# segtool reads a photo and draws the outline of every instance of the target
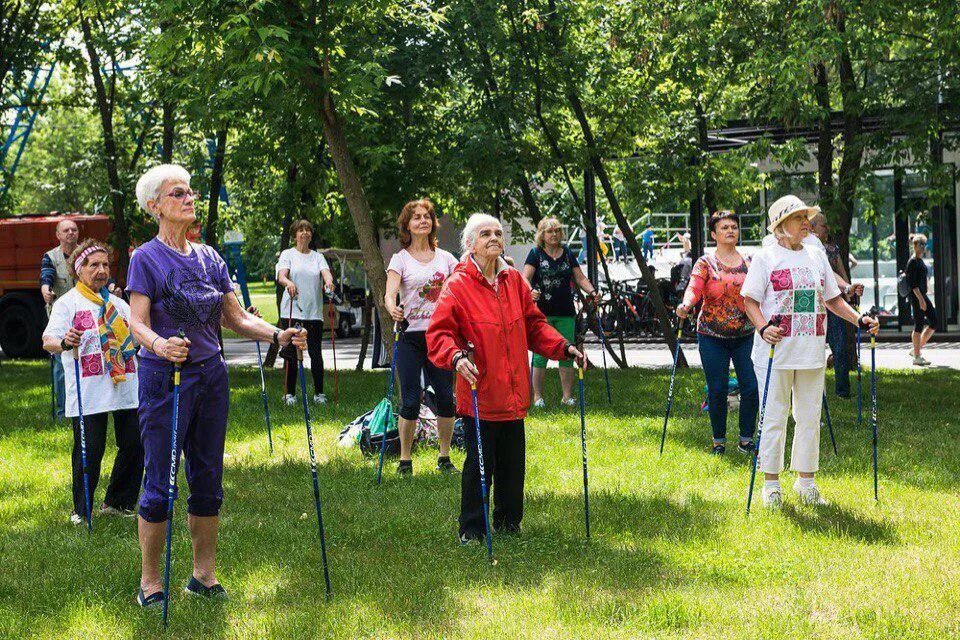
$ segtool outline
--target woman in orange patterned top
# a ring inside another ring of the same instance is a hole
[[[695,306],[702,303],[697,323],[698,343],[708,390],[708,405],[713,436],[712,453],[722,455],[725,451],[727,411],[727,397],[729,389],[729,368],[732,360],[736,372],[740,390],[739,429],[738,449],[743,453],[752,454],[752,437],[758,409],[758,388],[751,357],[753,327],[746,315],[740,289],[748,270],[749,259],[741,255],[737,249],[739,238],[739,218],[733,211],[721,210],[711,214],[708,227],[717,247],[715,254],[701,256],[694,266],[682,303],[677,308],[677,315],[684,320]]]

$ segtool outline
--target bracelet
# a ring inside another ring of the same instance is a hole
[[[155,349],[154,348],[155,342],[160,339],[161,339],[161,336],[157,335],[151,343],[149,350],[150,351],[154,353],[156,353]]]
[[[459,361],[467,356],[463,351],[459,351],[452,357],[452,368],[455,370]]]

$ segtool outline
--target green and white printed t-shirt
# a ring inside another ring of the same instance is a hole
[[[826,313],[825,301],[837,298],[841,293],[824,250],[805,244],[801,250],[790,250],[777,243],[763,248],[753,257],[740,294],[759,302],[763,315],[768,318],[779,316],[783,339],[776,347],[773,364],[773,369],[816,369],[825,367]],[[769,345],[756,333],[751,357],[756,367],[765,368],[769,355]]]

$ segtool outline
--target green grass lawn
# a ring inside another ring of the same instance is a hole
[[[181,594],[191,568],[183,499],[177,502],[171,626],[164,635],[157,614],[143,613],[132,604],[140,570],[134,521],[95,517],[93,535],[68,524],[70,433],[66,425],[50,425],[46,365],[6,361],[0,371],[0,629],[2,637],[111,638],[537,638],[943,638],[960,636],[960,480],[959,373],[951,371],[883,372],[880,382],[881,501],[873,502],[868,425],[856,426],[854,403],[830,399],[841,456],[834,457],[823,434],[821,488],[833,505],[819,509],[797,506],[787,473],[784,511],[744,515],[748,462],[735,451],[720,459],[708,456],[709,420],[699,413],[703,382],[700,371],[681,373],[664,457],[657,456],[667,371],[611,372],[615,404],[607,406],[600,372],[588,374],[588,420],[593,540],[584,540],[578,413],[559,410],[542,412],[527,420],[527,493],[522,536],[495,536],[496,568],[486,564],[484,548],[455,544],[460,482],[433,472],[434,451],[418,452],[413,479],[398,480],[391,461],[382,488],[373,485],[373,462],[334,444],[341,425],[375,403],[384,388],[384,373],[341,372],[341,403],[313,411],[334,597],[325,601],[305,434],[300,410],[279,403],[280,370],[268,372],[276,454],[269,457],[255,368],[234,369],[218,574],[232,596],[229,604],[200,603]]]

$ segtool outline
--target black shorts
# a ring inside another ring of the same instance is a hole
[[[910,298],[914,323],[914,330],[921,333],[926,325],[935,329],[937,322],[937,318],[936,311],[926,294],[922,294],[926,305],[926,311],[921,310],[919,302],[915,294],[911,294]]]

